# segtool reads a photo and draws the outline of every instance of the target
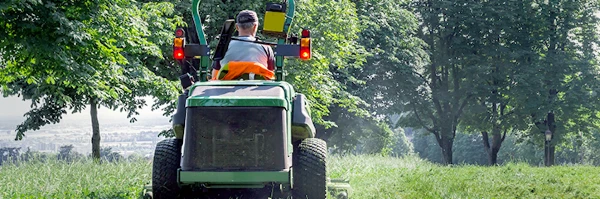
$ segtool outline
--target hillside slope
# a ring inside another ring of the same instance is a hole
[[[352,198],[360,199],[365,198],[600,198],[600,168],[587,166],[541,168],[533,167],[523,164],[510,164],[505,166],[495,167],[462,166],[448,167],[439,166],[413,157],[403,158],[396,158],[369,156],[353,156],[339,157],[331,157],[329,162],[331,178],[348,178],[353,188]],[[97,165],[87,161],[70,164],[54,161],[32,163],[19,166],[7,165],[0,167],[0,198],[139,198],[144,184],[150,182],[151,174],[151,166],[147,161],[139,161]]]

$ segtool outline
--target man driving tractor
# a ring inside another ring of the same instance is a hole
[[[243,41],[232,40],[230,43],[225,55],[222,60],[213,63],[212,69],[212,74],[213,80],[220,79],[230,79],[228,78],[218,78],[219,72],[223,66],[228,66],[228,76],[232,77],[236,74],[250,71],[252,78],[255,73],[271,80],[275,69],[275,59],[273,50],[270,46],[246,41],[256,41],[256,35],[259,23],[256,12],[249,10],[243,10],[237,15],[236,22],[236,28],[238,32],[238,39]]]
[[[254,198],[300,198],[325,199],[329,190],[336,190],[337,186],[327,176],[327,142],[318,138],[312,119],[309,99],[290,83],[285,81],[285,59],[311,60],[311,45],[310,29],[302,28],[300,37],[291,31],[296,5],[294,0],[283,0],[266,4],[263,22],[259,22],[256,12],[246,10],[239,12],[235,19],[225,19],[215,46],[212,50],[203,29],[202,19],[208,15],[202,13],[201,0],[191,0],[194,28],[187,28],[192,35],[187,35],[184,27],[176,28],[173,43],[173,56],[180,68],[181,91],[177,100],[177,110],[172,118],[174,138],[165,139],[156,144],[152,165],[152,184],[147,195],[154,199],[186,197],[229,198],[247,197]],[[256,41],[257,30],[264,36],[276,42]],[[191,36],[198,39],[185,40]]]

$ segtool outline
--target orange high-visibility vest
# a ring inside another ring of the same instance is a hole
[[[254,62],[235,61],[231,61],[220,69],[217,73],[217,77],[213,77],[213,80],[217,80],[220,75],[221,71],[228,71],[223,78],[220,78],[220,80],[233,80],[237,78],[241,75],[248,73],[253,73],[257,75],[263,76],[265,79],[270,80],[274,79],[274,72],[270,70],[262,64]]]

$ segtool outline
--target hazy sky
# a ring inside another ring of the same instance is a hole
[[[9,98],[0,97],[0,118],[14,117],[19,118],[23,118],[24,113],[30,110],[31,101],[23,101],[22,99],[15,96],[16,97],[7,97]],[[99,119],[126,119],[128,114],[124,112],[114,111],[103,107],[98,110]],[[162,111],[158,110],[154,111],[151,110],[151,107],[148,106],[138,111],[140,115],[135,117],[147,117],[151,118],[162,117]],[[69,113],[62,118],[66,119],[81,119],[90,117],[89,109],[85,109],[80,113],[73,114],[72,115],[70,111],[66,111]],[[147,104],[151,104],[153,102],[151,99],[147,99]]]

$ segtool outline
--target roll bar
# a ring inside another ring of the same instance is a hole
[[[189,53],[193,53],[196,55],[200,54],[200,81],[207,81],[207,76],[209,72],[210,62],[210,52],[204,31],[199,11],[201,0],[192,0],[192,14],[195,27],[196,31],[199,41],[199,45],[190,44],[188,48],[186,45],[186,55],[189,47]],[[284,66],[283,62],[284,58],[289,50],[293,50],[298,47],[290,45],[286,45],[286,38],[279,38],[277,41],[277,48],[281,48],[282,52],[280,52],[277,50],[275,58],[275,64],[276,68],[275,73],[277,82],[284,80],[283,72]],[[284,33],[288,34],[292,23],[295,12],[295,0],[286,0],[287,8],[286,13],[286,17],[284,25]]]

